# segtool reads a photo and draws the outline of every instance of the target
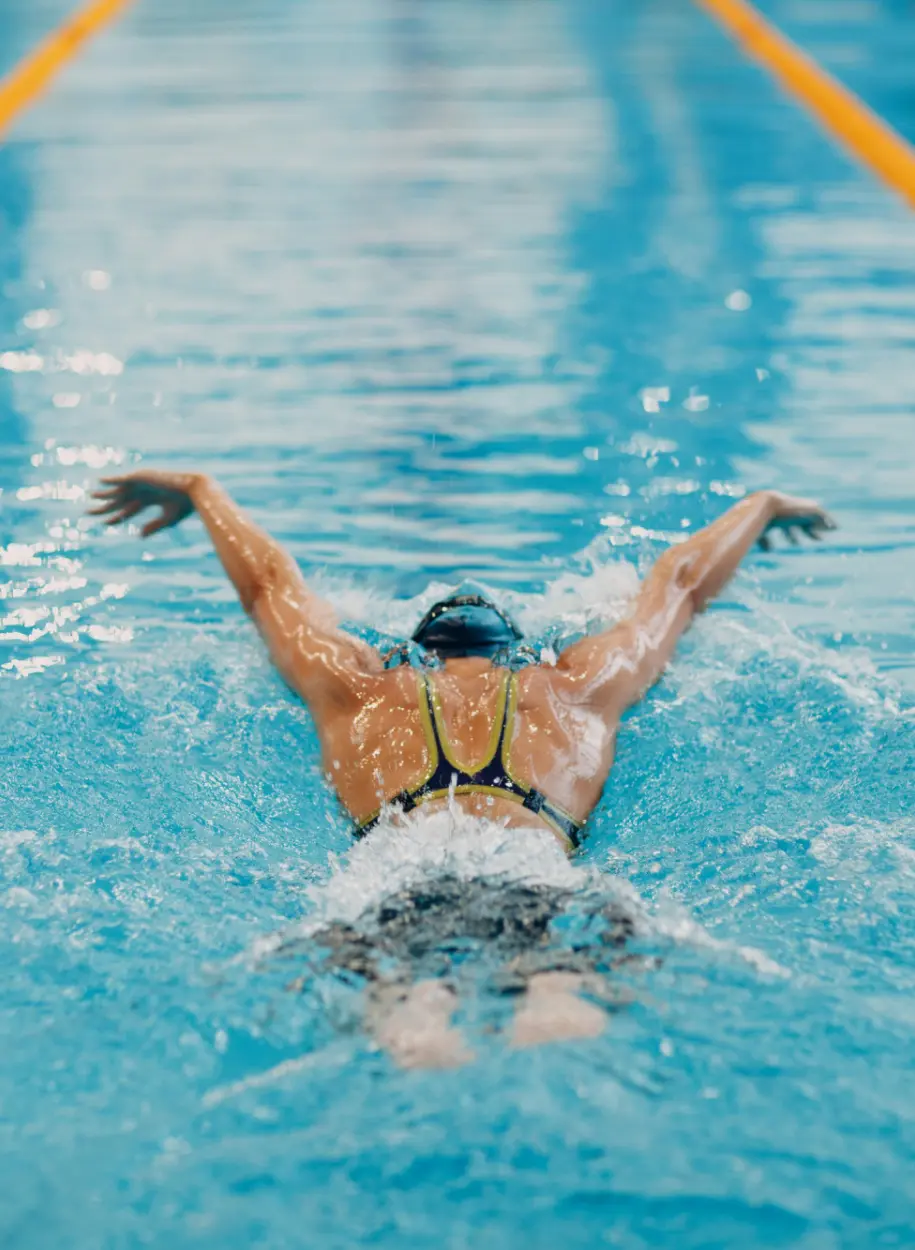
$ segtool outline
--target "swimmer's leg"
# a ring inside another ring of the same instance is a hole
[[[511,1045],[518,1048],[538,1045],[550,1042],[596,1037],[603,1032],[607,1017],[603,1010],[579,996],[581,990],[590,988],[589,979],[577,972],[561,971],[544,971],[531,976],[514,1016],[510,1036]]]
[[[473,1052],[467,1047],[459,1030],[452,1026],[451,1020],[457,1004],[457,997],[453,989],[440,980],[425,980],[410,984],[385,982],[371,988],[365,1022],[378,1042],[401,1068],[412,1069],[447,1068],[461,1066],[474,1058]]]

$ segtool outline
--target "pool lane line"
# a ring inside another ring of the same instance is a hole
[[[93,0],[74,13],[40,43],[34,51],[26,55],[0,83],[0,143],[11,124],[49,85],[61,68],[75,56],[84,42],[118,16],[132,0]]]
[[[786,91],[795,97],[845,149],[915,207],[915,149],[885,121],[761,15],[748,0],[696,0],[697,4],[718,21],[750,57],[772,73]]]

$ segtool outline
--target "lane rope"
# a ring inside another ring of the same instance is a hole
[[[885,121],[763,17],[748,0],[696,0],[697,4],[718,21],[750,57],[772,73],[786,91],[802,103],[847,151],[915,207],[915,149]]]
[[[132,0],[93,0],[73,14],[38,45],[34,51],[26,55],[0,83],[0,142],[11,124],[50,84],[62,67],[74,57],[85,41],[118,16]]]

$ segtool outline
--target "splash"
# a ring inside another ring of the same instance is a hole
[[[528,637],[553,640],[570,638],[612,627],[624,616],[639,587],[638,573],[631,563],[610,558],[611,548],[606,535],[600,535],[573,559],[577,567],[561,573],[539,592],[520,592],[481,584],[497,602],[504,603]],[[329,600],[344,619],[395,639],[409,637],[419,620],[432,605],[454,590],[454,582],[432,581],[420,594],[408,599],[391,599],[383,590],[357,585],[338,577],[320,573],[310,578],[316,589]]]
[[[489,880],[498,884],[550,887],[584,900],[607,902],[627,918],[633,934],[643,942],[696,949],[726,960],[737,958],[764,977],[788,979],[790,972],[757,948],[714,938],[682,905],[664,895],[656,906],[650,906],[628,880],[580,862],[570,862],[554,837],[547,830],[510,828],[501,823],[470,815],[453,806],[433,813],[416,812],[400,823],[384,822],[342,857],[330,856],[330,877],[305,889],[310,906],[309,918],[293,928],[256,939],[241,960],[262,960],[296,939],[307,939],[334,922],[354,926],[394,895],[444,879],[467,881]]]
[[[774,605],[763,600],[757,593],[745,591],[737,596],[752,614],[750,618],[715,612],[698,624],[707,645],[671,665],[671,682],[679,700],[714,698],[717,689],[739,684],[747,664],[761,658],[772,663],[787,665],[797,682],[815,680],[834,687],[851,706],[874,718],[894,717],[911,718],[915,711],[905,705],[901,692],[885,674],[879,671],[870,654],[864,647],[848,646],[839,650],[828,647],[818,640],[799,636],[779,615]]]
[[[829,872],[831,881],[839,880],[856,904],[869,907],[877,897],[885,905],[897,897],[907,903],[915,876],[915,819],[904,817],[886,822],[861,820],[849,825],[831,823],[811,840],[810,853]]]
[[[578,891],[601,879],[594,869],[570,863],[556,838],[546,829],[508,827],[501,823],[474,816],[454,807],[429,813],[418,811],[398,823],[383,820],[370,836],[356,843],[344,858],[331,857],[330,878],[306,891],[313,910],[305,927],[307,933],[330,921],[354,922],[389,895],[444,875],[464,881],[485,878]]]
[[[689,912],[684,906],[668,895],[663,895],[651,917],[651,930],[656,936],[667,939],[674,945],[689,947],[718,955],[726,959],[737,957],[761,975],[776,979],[790,979],[791,972],[758,948],[713,937]]]

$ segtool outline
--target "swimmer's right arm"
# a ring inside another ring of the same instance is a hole
[[[815,540],[836,526],[826,512],[813,501],[792,497],[776,491],[761,491],[746,497],[711,524],[662,554],[646,577],[631,616],[613,629],[575,644],[562,653],[556,668],[572,677],[585,699],[615,715],[634,703],[661,676],[678,641],[693,619],[727,584],[748,552],[757,544],[768,550],[772,534],[781,529],[792,544],[798,543],[800,533]]]
[[[338,629],[333,607],[309,590],[294,557],[245,513],[218,483],[204,474],[148,470],[104,479],[93,497],[102,502],[90,512],[106,516],[106,524],[115,525],[131,519],[150,507],[161,511],[141,528],[144,537],[177,524],[196,511],[208,531],[215,549],[246,611],[255,620],[274,662],[289,684],[311,703],[343,697],[352,689],[354,676],[382,667],[377,652],[362,641]]]

